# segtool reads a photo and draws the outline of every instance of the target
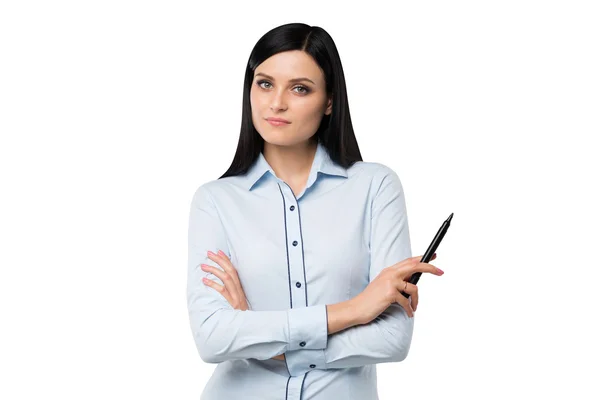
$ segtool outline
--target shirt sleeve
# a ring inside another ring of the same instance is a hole
[[[354,367],[371,364],[402,361],[407,357],[412,339],[414,321],[398,303],[394,303],[375,319],[367,324],[354,326],[330,335],[325,349],[299,349],[285,352],[285,360],[290,375],[297,376],[313,369],[333,369]],[[373,280],[383,269],[412,256],[407,214],[404,193],[399,177],[393,170],[387,168],[387,173],[383,178],[372,205],[370,247],[371,254],[370,259],[369,281]]]
[[[325,348],[328,340],[326,306],[321,305],[278,311],[235,310],[220,293],[202,282],[205,272],[199,267],[202,263],[222,269],[218,264],[207,257],[208,249],[215,253],[220,250],[230,255],[226,234],[209,191],[204,184],[194,192],[189,215],[188,243],[187,303],[191,329],[198,352],[202,360],[208,363],[219,363],[227,360],[252,358],[265,360],[288,351],[304,348],[316,350]],[[223,286],[223,282],[211,273],[209,278]]]

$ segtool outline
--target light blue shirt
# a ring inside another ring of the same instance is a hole
[[[305,189],[297,197],[285,182],[277,176],[262,154],[245,175],[227,177],[203,183],[194,193],[189,216],[187,301],[192,334],[201,359],[217,365],[201,396],[201,400],[324,400],[341,399],[378,400],[376,363],[404,361],[411,343],[414,321],[397,302],[370,323],[356,326],[328,335],[326,305],[354,299],[383,269],[412,256],[404,192],[398,176],[391,168],[379,163],[360,161],[346,169],[333,162],[319,142]],[[226,252],[237,271],[249,304],[249,311],[235,310],[220,293],[201,282],[205,276],[220,284],[220,278],[199,268],[201,263],[223,268],[207,257],[207,250]],[[271,358],[284,352],[285,361]]]

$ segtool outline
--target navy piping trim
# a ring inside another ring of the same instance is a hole
[[[291,374],[287,363],[287,359],[285,353],[285,352],[283,353],[284,359],[286,366],[287,371],[291,378]]]
[[[287,233],[286,206],[285,202],[285,198],[281,189],[280,185],[278,184],[279,189],[282,196],[284,207],[284,216],[286,239],[286,250],[288,266],[288,278],[290,294],[290,307],[292,307],[291,278],[290,275],[289,257],[289,253]],[[300,206],[298,200],[294,194],[294,197],[298,206],[298,211],[300,231],[300,236],[302,243],[303,268],[304,276],[305,298],[306,306],[308,307],[307,293],[306,274],[304,256],[303,238],[301,225]],[[288,396],[288,389],[289,383],[291,376],[287,363],[286,357],[284,352],[284,360],[286,364],[286,368],[290,376],[288,379],[286,386],[286,400]],[[301,389],[300,394],[300,400],[302,396],[304,382],[309,371],[304,374],[302,382],[300,386]],[[327,306],[326,308],[326,316],[327,314]],[[288,187],[290,186],[284,182]]]
[[[287,400],[288,398],[288,390],[289,384],[291,377],[292,376],[290,376],[287,381],[286,386],[285,399]]]
[[[302,399],[302,395],[304,382],[309,371],[306,374],[305,372],[301,385],[300,399]]]
[[[303,238],[301,224],[300,205],[297,198],[296,197],[291,188],[288,184],[284,182],[290,189],[296,200],[296,202],[298,206],[298,215],[300,231],[300,236],[302,244],[302,252],[304,281],[305,293],[305,306],[308,307],[307,293],[306,274],[305,266],[303,242]],[[290,283],[290,291],[291,289],[291,281]]]
[[[280,185],[278,183],[278,187],[281,194],[283,203],[284,219],[284,229],[286,238],[285,243],[286,241],[286,252],[288,271],[289,294],[290,296],[290,308],[293,309],[292,300],[291,277],[289,259],[289,252],[288,243],[287,230],[286,207],[285,198],[281,189]]]
[[[298,201],[298,213],[299,217],[300,235],[301,240],[302,244],[302,251],[303,267],[304,279],[305,295],[305,299],[306,307],[308,307],[308,302],[306,277],[305,260],[303,243],[304,243],[301,224],[300,206]]]

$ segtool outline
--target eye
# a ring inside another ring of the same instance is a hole
[[[293,88],[295,89],[299,88],[304,90],[304,92],[300,92],[300,93],[305,94],[310,92],[311,91],[307,88],[303,86],[297,86]]]
[[[300,85],[298,86],[296,86],[292,89],[301,89],[303,90],[296,93],[302,94],[306,94],[310,92],[310,89],[304,86]],[[259,80],[261,81],[257,81],[257,85],[262,88],[265,89],[269,88],[267,87],[262,86],[263,83],[265,83],[269,85],[271,85],[272,84],[268,81],[264,80]]]
[[[269,82],[265,80],[261,80],[257,82],[257,85],[262,88],[263,88],[265,87],[261,86],[262,83],[266,83],[270,85],[270,82]]]

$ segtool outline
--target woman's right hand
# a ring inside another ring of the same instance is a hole
[[[429,273],[440,276],[445,272],[429,263],[421,263],[422,255],[408,258],[389,267],[384,268],[368,285],[363,291],[353,299],[355,312],[358,312],[357,319],[360,324],[365,324],[370,322],[378,316],[392,304],[396,302],[400,304],[411,318],[412,318],[417,307],[418,301],[418,287],[408,282],[411,276],[416,272]],[[410,298],[406,298],[402,295],[401,290],[410,295]],[[436,259],[435,253],[431,260]]]

